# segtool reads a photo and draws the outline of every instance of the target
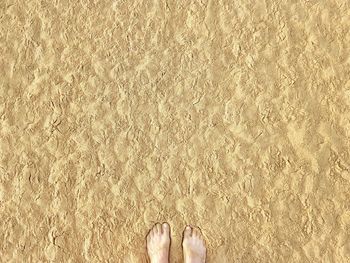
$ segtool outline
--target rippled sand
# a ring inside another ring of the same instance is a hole
[[[168,221],[172,228],[172,262],[181,262],[181,236],[184,226],[189,223],[200,226],[208,243],[208,262],[350,262],[350,250],[350,4],[347,0],[273,1],[176,1],[92,0],[16,1],[0,1],[0,262],[145,262],[145,234],[156,221]]]

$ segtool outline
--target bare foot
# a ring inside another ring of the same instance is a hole
[[[206,257],[206,249],[203,237],[202,236],[201,232],[198,228],[187,226],[184,231],[183,244],[184,262],[187,263],[205,263]]]
[[[167,263],[169,262],[169,258],[170,236],[170,228],[168,223],[163,223],[162,225],[158,223],[154,225],[154,226],[149,232],[147,236],[147,250],[149,258],[151,263]]]

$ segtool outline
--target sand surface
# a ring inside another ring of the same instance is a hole
[[[182,231],[186,224],[198,225],[203,231],[208,247],[208,262],[350,262],[350,4],[347,0],[301,1],[200,0],[196,1],[75,0],[25,1],[1,0],[0,5],[0,262],[146,262],[145,234],[156,221],[168,221],[172,228],[171,262],[181,262],[181,245]]]

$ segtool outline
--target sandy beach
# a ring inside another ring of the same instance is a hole
[[[154,223],[167,221],[171,227],[171,262],[182,262],[181,240],[184,227],[189,224],[201,227],[208,247],[207,263],[264,262],[350,262],[350,4],[347,0],[309,1],[291,1],[212,0],[186,1],[87,0],[19,1],[3,0],[0,4],[0,262],[55,262],[59,263],[94,262],[147,263],[145,236]]]

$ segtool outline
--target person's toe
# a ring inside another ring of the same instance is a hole
[[[156,226],[156,232],[159,236],[162,232],[162,228],[160,223],[157,223]]]
[[[195,227],[193,230],[193,234],[192,235],[196,237],[201,239],[202,234],[201,236],[201,230],[199,228]]]
[[[151,242],[151,241],[155,234],[154,229],[156,227],[153,226],[149,231],[147,235],[147,241],[148,243]]]
[[[157,233],[157,228],[156,223],[153,227],[151,233],[152,231],[152,236],[155,236]]]
[[[198,230],[195,226],[192,231],[192,236],[194,237],[198,237]]]
[[[170,232],[170,227],[168,223],[164,222],[162,225],[162,227],[163,233],[167,234],[168,236]]]
[[[192,233],[192,228],[190,226],[186,226],[184,232],[184,237],[187,238],[191,237]]]

